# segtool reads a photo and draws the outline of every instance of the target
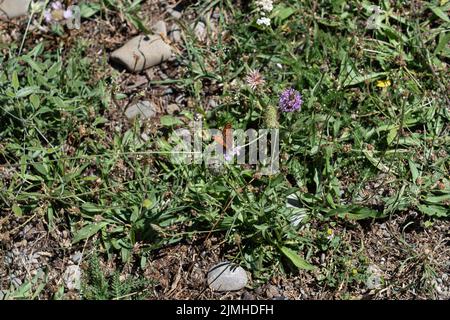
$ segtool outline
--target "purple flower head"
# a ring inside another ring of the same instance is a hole
[[[66,20],[72,18],[73,14],[72,10],[70,9],[68,9],[64,11],[63,15]]]
[[[241,151],[241,146],[237,146],[228,152],[225,153],[224,158],[227,162],[230,162],[233,158],[236,154],[237,155],[239,156]]]
[[[47,9],[44,13],[44,18],[47,23],[51,23],[52,21],[52,15],[50,11],[48,10]]]
[[[303,102],[301,95],[298,91],[292,88],[288,88],[282,92],[281,97],[280,95],[279,106],[280,110],[284,112],[293,112],[301,109],[301,106]]]
[[[59,1],[55,1],[57,2],[53,2],[51,5],[51,6],[53,10],[61,10],[62,8],[62,3]]]

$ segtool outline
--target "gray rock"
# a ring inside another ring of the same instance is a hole
[[[28,8],[30,4],[31,0],[2,0],[4,1],[0,1],[0,18],[5,18],[10,19],[18,17],[27,15],[28,11]]]
[[[180,105],[183,104],[184,100],[185,102],[185,97],[182,93],[181,95],[179,95],[175,98],[175,102]]]
[[[128,41],[124,46],[114,51],[111,55],[112,60],[126,67],[131,72],[139,72],[168,60],[172,56],[172,51],[170,46],[164,42],[160,35],[151,35],[147,36],[141,35],[143,36],[137,36]]]
[[[210,100],[209,98],[208,105],[210,108],[215,109],[218,105],[217,101],[215,99],[211,98]]]
[[[194,27],[194,33],[198,40],[201,42],[205,41],[207,33],[205,23],[201,21],[199,21]]]
[[[370,265],[367,269],[367,274],[366,285],[369,290],[377,289],[381,288],[383,283],[382,272],[378,266],[374,265]]]
[[[253,296],[252,294],[248,292],[244,292],[242,296],[241,295],[241,300],[255,300],[254,294]]]
[[[168,8],[167,11],[172,17],[176,19],[180,19],[182,15],[183,14],[179,11],[175,10],[172,8]]]
[[[164,34],[162,35],[167,36],[167,27],[165,22],[161,20],[159,21],[153,25],[152,30],[157,34]]]
[[[169,37],[171,40],[172,41],[176,43],[181,42],[182,37],[181,36],[181,29],[177,24],[173,24],[170,29],[169,33]]]
[[[180,107],[176,104],[169,104],[166,109],[168,114],[171,115],[175,113],[180,111]]]
[[[279,296],[279,291],[277,287],[273,285],[268,285],[266,291],[267,298],[271,299],[275,297]]]
[[[81,284],[81,270],[79,266],[77,265],[69,265],[66,269],[63,275],[63,280],[68,290],[80,290]]]
[[[11,275],[10,281],[13,286],[17,288],[21,286],[22,284],[22,280],[16,276],[15,275]]]
[[[144,119],[147,119],[155,116],[156,114],[156,109],[154,105],[149,101],[141,101],[137,103],[132,105],[126,109],[125,113],[126,117],[130,120],[132,120],[139,116]]]
[[[82,259],[83,255],[80,251],[76,251],[70,258],[73,263],[76,264],[80,264]]]
[[[4,300],[6,299],[8,295],[8,291],[6,290],[0,290],[0,300]]]
[[[147,133],[143,132],[140,137],[141,137],[141,139],[145,142],[149,141],[150,139],[149,135]]]
[[[247,275],[245,271],[242,267],[233,265],[228,262],[223,262],[218,264],[213,267],[208,271],[207,280],[209,287],[214,291],[220,292],[227,291],[236,291],[241,289],[245,287],[248,281]]]

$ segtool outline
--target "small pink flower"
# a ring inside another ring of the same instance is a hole
[[[246,79],[246,81],[252,90],[254,90],[265,83],[265,81],[263,77],[258,70],[252,70],[247,74]]]

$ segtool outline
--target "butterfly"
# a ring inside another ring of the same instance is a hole
[[[218,143],[224,147],[226,151],[228,151],[232,150],[233,146],[233,132],[231,123],[227,123],[223,129],[221,134],[213,136],[213,139]]]

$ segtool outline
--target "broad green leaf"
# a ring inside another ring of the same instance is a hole
[[[25,87],[19,90],[16,94],[16,98],[22,98],[30,95],[39,91],[39,87],[35,86],[28,86],[30,87]]]
[[[72,243],[74,244],[80,241],[88,238],[94,235],[109,223],[105,222],[100,222],[98,223],[91,223],[85,226],[76,232],[73,239]]]
[[[391,168],[390,168],[386,165],[379,159],[375,158],[372,151],[366,149],[362,151],[364,152],[363,153],[370,162],[377,168],[381,171],[385,173],[392,173],[396,175],[398,174]]]
[[[163,126],[171,126],[178,125],[182,124],[182,121],[180,119],[167,115],[160,118],[160,121]]]
[[[392,144],[393,140],[394,141],[397,136],[397,131],[398,133],[397,127],[395,127],[390,130],[389,131],[387,137],[387,141],[388,145]]]
[[[450,210],[441,206],[433,205],[418,205],[419,210],[423,213],[430,216],[442,217],[446,217],[450,215]]]
[[[16,204],[15,203],[12,207],[12,210],[14,214],[18,217],[22,217],[23,213],[20,207]]]
[[[420,174],[416,165],[412,160],[408,160],[409,165],[412,176],[412,179],[413,183],[416,183],[417,179],[419,178]]]
[[[100,11],[101,9],[101,8],[100,4],[94,3],[82,3],[78,6],[80,6],[80,11],[81,17],[86,18],[88,18],[94,15]]]
[[[440,7],[434,5],[430,5],[429,7],[433,12],[434,14],[446,22],[450,22],[450,20],[447,14],[445,12],[444,13]]]
[[[329,211],[326,215],[328,217],[336,216],[340,218],[352,220],[361,220],[370,218],[372,219],[376,218],[380,218],[384,216],[382,212],[380,212],[367,208],[355,206],[345,206],[335,209]]]
[[[280,4],[281,5],[276,6],[273,11],[272,13],[272,17],[276,19],[277,24],[281,23],[295,13],[295,11],[292,7],[288,7],[284,5]]]
[[[301,269],[308,270],[313,270],[316,268],[315,267],[307,262],[296,253],[296,252],[289,248],[283,246],[280,249],[285,256],[297,267]]]
[[[20,84],[17,73],[15,70],[12,75],[11,83],[14,90],[16,91],[20,88]]]

